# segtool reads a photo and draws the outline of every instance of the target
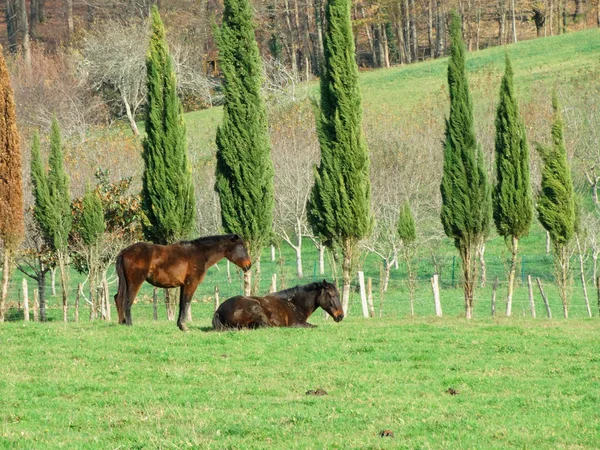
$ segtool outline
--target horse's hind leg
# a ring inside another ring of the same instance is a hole
[[[177,324],[181,331],[189,331],[185,323],[189,314],[191,304],[191,300],[195,291],[197,287],[197,284],[190,284],[181,286],[180,293],[180,299],[178,319]]]
[[[136,297],[143,282],[143,279],[141,282],[137,280],[130,280],[127,287],[127,294],[126,298],[123,298],[122,301],[123,302],[122,306],[124,314],[124,324],[131,326],[132,325],[131,312],[131,307]]]

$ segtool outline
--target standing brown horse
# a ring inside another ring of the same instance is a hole
[[[286,327],[315,327],[305,321],[319,306],[329,313],[337,323],[345,317],[339,298],[339,293],[336,286],[325,281],[296,287],[270,294],[264,297],[258,297],[238,296],[230,298],[221,304],[214,315],[212,323],[215,330],[267,327],[271,326]]]
[[[183,241],[170,245],[159,245],[143,242],[136,243],[122,250],[116,260],[116,270],[119,282],[117,293],[114,297],[118,313],[119,323],[131,326],[131,306],[144,280],[155,286],[163,288],[181,287],[180,292],[179,312],[177,324],[182,331],[188,331],[185,323],[191,299],[198,285],[204,279],[207,269],[225,257],[245,271],[250,270],[251,264],[243,239],[237,235],[222,235],[198,238],[192,241]]]

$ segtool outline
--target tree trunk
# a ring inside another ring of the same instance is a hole
[[[318,250],[319,250],[319,274],[324,276],[325,272],[325,250],[326,250],[325,246],[321,244]]]
[[[252,272],[253,271],[249,270],[243,273],[243,291],[245,296],[249,296],[251,295],[252,285]]]
[[[27,68],[30,69],[31,67],[31,52],[29,38],[30,38],[29,29],[27,9],[25,0],[19,0],[19,31],[21,35],[21,46],[25,63]]]
[[[289,45],[285,46],[289,49],[289,54],[291,65],[292,72],[296,77],[298,72],[297,65],[297,40],[291,17],[292,16],[290,7],[289,0],[284,0],[285,14],[285,19],[288,31]]]
[[[485,243],[483,243],[478,250],[477,254],[478,254],[481,271],[480,285],[481,287],[485,287],[487,274],[486,268],[485,253]]]
[[[37,26],[40,22],[39,15],[39,4],[40,0],[30,0],[29,24],[29,32],[31,39],[37,39],[38,35],[37,34]]]
[[[580,274],[584,296],[584,298],[588,314],[588,317],[592,317],[589,299],[587,291],[586,281],[585,279],[584,260],[578,235],[576,235],[576,241],[578,249],[578,253],[580,265]]]
[[[61,285],[62,297],[63,317],[63,321],[68,323],[68,281],[69,275],[67,271],[67,256],[62,250],[57,252],[57,257],[59,264],[60,277]]]
[[[404,31],[403,29],[404,37],[404,42],[406,59],[406,63],[410,64],[413,61],[412,54],[411,36],[410,29],[410,15],[409,0],[405,0],[404,5]]]
[[[352,268],[354,245],[349,239],[345,239],[342,245],[343,262],[342,266],[343,288],[342,307],[346,316],[348,313],[349,301],[351,285],[351,280]]]
[[[430,58],[433,58],[435,53],[434,49],[433,28],[433,20],[434,4],[434,0],[429,0],[429,4],[427,8],[427,34],[429,50],[429,54]]]
[[[314,0],[313,5],[315,13],[315,26],[316,30],[317,50],[317,57],[318,61],[317,70],[320,75],[321,71],[321,67],[323,60],[324,53],[323,40],[323,21],[322,0]]]
[[[6,21],[7,36],[8,42],[8,48],[11,53],[16,53],[18,48],[17,41],[18,27],[17,0],[6,0],[6,7],[5,11]]]
[[[506,15],[505,0],[498,0],[498,11],[499,33],[499,44],[504,46],[505,40],[504,42],[505,36],[505,29]]]
[[[384,64],[386,68],[390,68],[390,59],[389,44],[387,35],[386,30],[386,25],[384,24],[380,24],[381,29],[382,45]]]
[[[474,260],[473,250],[471,245],[468,245],[460,251],[463,270],[463,283],[465,306],[465,318],[470,319],[473,317],[474,296],[474,289],[476,281],[476,263]]]
[[[515,43],[517,43],[517,38],[516,23],[515,4],[515,0],[511,0],[511,7],[512,21],[513,41]]]
[[[65,0],[65,8],[66,20],[68,36],[68,40],[70,40],[74,32],[73,6],[73,0]]]
[[[411,9],[410,10],[410,30],[412,49],[411,49],[413,56],[413,61],[417,62],[419,58],[418,49],[418,39],[416,21],[416,13],[415,0],[410,0]]]
[[[300,241],[298,246],[294,246],[296,257],[297,277],[299,278],[303,278],[302,256],[301,247],[301,243]]]
[[[372,50],[373,64],[374,67],[383,67],[384,63],[383,61],[382,38],[379,26],[379,24],[375,24],[372,26],[373,34]],[[368,26],[367,29],[368,32]]]
[[[408,282],[409,294],[409,301],[411,317],[414,317],[414,297],[415,291],[414,280],[414,276],[412,268],[411,260],[410,256],[406,250],[404,256],[407,269]]]
[[[130,126],[131,129],[135,136],[139,136],[140,135],[135,118],[131,110],[131,108],[127,99],[123,92],[121,92],[121,96],[123,103],[125,107],[126,113]]]
[[[38,280],[39,306],[40,318],[41,322],[47,322],[46,307],[46,297],[45,293],[46,289],[45,285],[46,283],[46,273],[48,272],[42,270],[39,275]]]
[[[445,36],[445,29],[444,12],[442,8],[440,8],[439,0],[436,3],[436,47],[435,54],[436,58],[441,56],[444,54]]]
[[[517,262],[518,238],[514,236],[512,237],[511,256],[511,263],[509,271],[508,284],[508,290],[506,310],[506,316],[510,317],[512,313],[512,302],[514,286],[514,282],[516,270]]]
[[[5,322],[5,313],[6,303],[8,295],[8,290],[10,274],[11,251],[9,249],[5,249],[4,256],[4,260],[2,274],[2,291],[0,299],[0,322]]]
[[[557,278],[560,296],[563,307],[564,318],[568,319],[568,292],[569,266],[568,250],[566,246],[562,245],[556,252],[557,268]]]

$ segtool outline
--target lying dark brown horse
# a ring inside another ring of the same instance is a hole
[[[305,321],[319,306],[333,317],[337,323],[345,317],[343,311],[336,286],[325,281],[301,286],[270,294],[264,297],[258,297],[238,296],[230,298],[221,304],[214,315],[212,325],[215,330],[267,327],[273,326],[284,327],[296,326],[301,327],[315,327]]]
[[[224,235],[198,238],[192,241],[183,241],[170,245],[159,245],[143,242],[136,243],[122,250],[116,260],[116,270],[119,282],[117,293],[114,297],[118,313],[119,324],[131,325],[131,306],[144,280],[155,286],[163,288],[181,287],[180,292],[179,312],[177,324],[182,331],[188,331],[185,324],[192,297],[198,285],[204,279],[207,269],[225,257],[245,271],[252,266],[243,239],[237,235]]]

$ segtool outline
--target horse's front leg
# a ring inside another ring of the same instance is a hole
[[[191,300],[198,284],[193,285],[183,285],[180,289],[180,297],[179,312],[177,324],[181,331],[187,332],[188,329],[185,323],[189,314],[191,304]]]

